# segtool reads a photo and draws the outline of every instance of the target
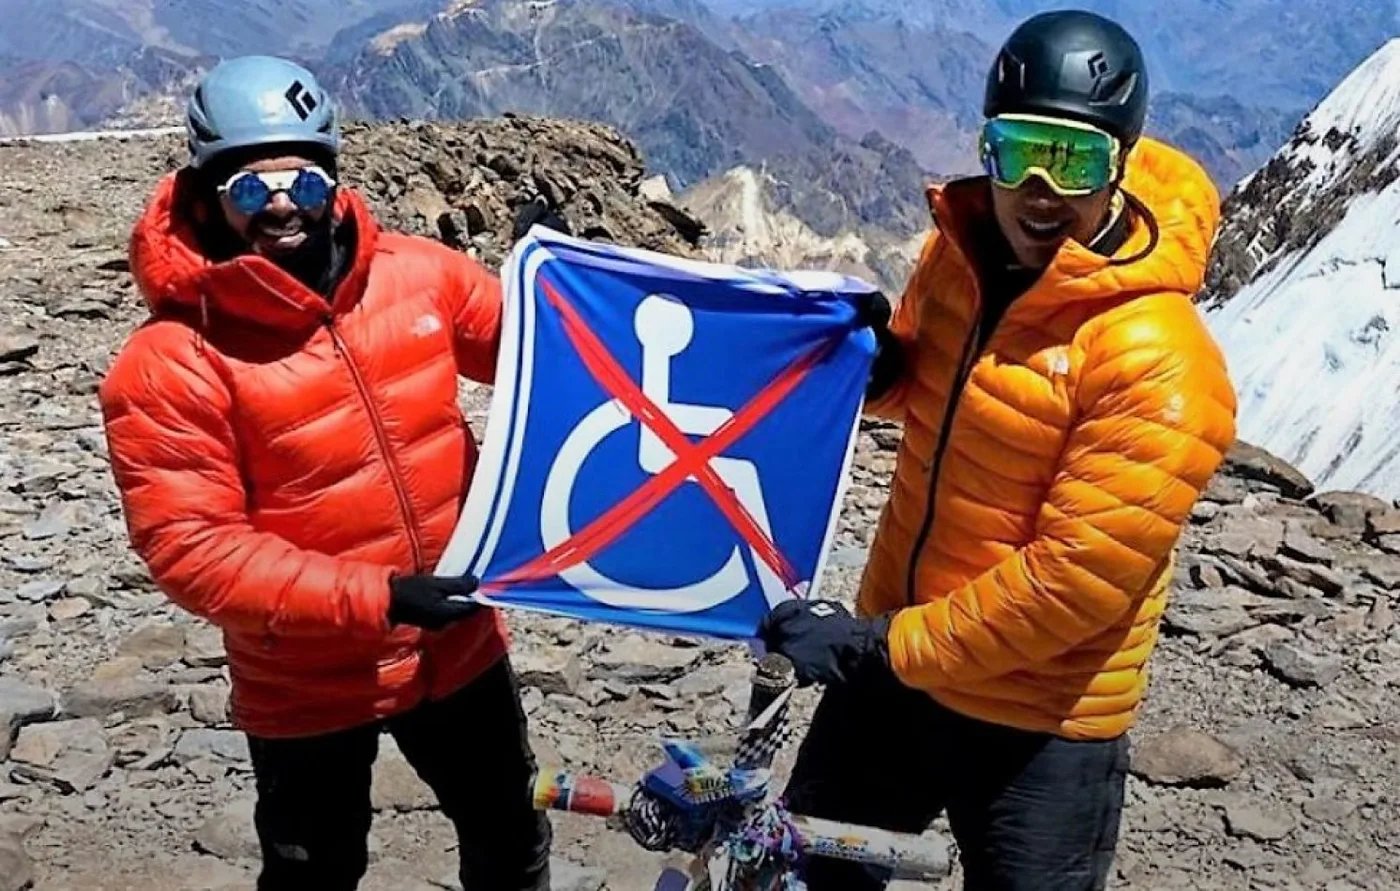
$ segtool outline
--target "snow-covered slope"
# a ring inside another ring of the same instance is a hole
[[[1393,498],[1400,497],[1400,169],[1397,165],[1397,138],[1400,134],[1400,40],[1391,40],[1349,76],[1300,125],[1290,143],[1231,194],[1204,303],[1208,323],[1224,347],[1240,399],[1240,438],[1264,447],[1305,472],[1320,489],[1355,489]]]

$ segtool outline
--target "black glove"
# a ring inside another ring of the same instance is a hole
[[[881,291],[874,291],[858,295],[856,299],[856,320],[858,327],[869,327],[876,338],[876,349],[865,394],[868,400],[877,398],[885,393],[897,382],[904,372],[904,359],[901,345],[889,328],[892,311],[889,301]]]
[[[870,327],[879,336],[880,332],[887,331],[892,313],[891,305],[885,295],[879,290],[859,294],[855,296],[856,318],[858,327]]]
[[[538,195],[522,207],[517,212],[513,227],[512,238],[514,242],[524,237],[532,226],[541,225],[567,235],[572,234],[567,222],[555,212],[549,201],[542,196]]]
[[[875,672],[890,673],[887,638],[889,618],[864,619],[855,617],[840,603],[827,600],[789,600],[782,602],[767,615],[757,631],[769,651],[780,653],[792,661],[800,687],[813,684],[834,685],[849,683],[861,676]]]
[[[469,598],[479,584],[471,575],[459,578],[415,575],[391,578],[388,618],[391,625],[405,624],[436,631],[476,613],[482,606]]]

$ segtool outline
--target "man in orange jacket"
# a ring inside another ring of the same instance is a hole
[[[905,424],[894,479],[859,594],[859,618],[830,601],[786,603],[773,611],[761,632],[769,648],[792,657],[803,682],[828,685],[787,790],[794,811],[918,833],[946,809],[971,889],[1099,890],[1108,880],[1117,839],[1128,759],[1128,733],[1141,703],[1181,527],[1234,439],[1236,402],[1224,361],[1193,307],[1218,224],[1219,197],[1203,169],[1179,151],[1141,135],[1147,104],[1147,72],[1137,43],[1117,24],[1085,12],[1055,12],[1031,17],[1008,38],[989,72],[980,152],[986,175],[929,189],[935,227],[882,344],[872,381],[869,411]],[[848,864],[814,863],[807,879],[812,891],[859,891],[884,887],[887,877]]]
[[[277,58],[244,57],[222,63],[203,79],[188,105],[190,165],[164,179],[131,236],[131,268],[152,315],[126,342],[99,390],[112,461],[133,546],[172,601],[223,629],[232,674],[232,718],[248,734],[258,796],[254,820],[264,856],[258,889],[353,889],[367,868],[371,770],[382,730],[390,732],[458,830],[463,886],[483,891],[543,891],[549,887],[550,826],[527,795],[534,764],[500,615],[472,604],[473,579],[434,578],[432,570],[449,539],[477,459],[476,444],[457,406],[457,376],[492,382],[499,341],[501,293],[498,281],[472,259],[429,240],[382,232],[359,194],[337,183],[338,126],[334,104],[307,70]]]

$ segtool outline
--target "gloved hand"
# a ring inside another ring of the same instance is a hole
[[[887,638],[889,617],[870,619],[856,618],[840,603],[827,600],[789,600],[781,603],[769,613],[759,627],[758,634],[768,649],[786,656],[794,664],[799,686],[815,684],[834,685],[849,683],[861,675],[873,672],[890,672]]]
[[[541,225],[567,235],[572,234],[567,222],[555,212],[549,201],[541,195],[538,195],[518,210],[514,223],[512,235],[513,241],[517,241],[525,236],[533,225]]]
[[[872,328],[878,338],[882,332],[887,332],[892,313],[891,305],[883,292],[877,290],[855,295],[856,315],[857,327],[867,327]]]
[[[474,614],[482,607],[469,597],[477,589],[478,581],[470,576],[456,578],[427,575],[393,576],[390,581],[390,604],[387,617],[391,625],[407,624],[435,631]]]
[[[887,392],[904,373],[903,348],[888,327],[892,313],[890,302],[881,291],[872,291],[856,296],[856,319],[858,327],[869,327],[876,338],[876,349],[866,390],[866,399],[875,399]]]

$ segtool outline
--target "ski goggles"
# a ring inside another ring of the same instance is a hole
[[[233,175],[218,191],[229,198],[234,207],[243,215],[252,215],[264,209],[276,193],[285,192],[293,203],[301,210],[313,210],[326,204],[336,183],[324,170],[315,165],[292,170],[265,172],[241,171]]]
[[[1006,114],[989,119],[983,126],[979,140],[979,155],[985,171],[997,185],[1007,188],[1019,188],[1031,175],[1038,175],[1057,193],[1063,196],[1082,196],[1102,190],[1116,180],[1119,170],[1121,144],[1117,138],[1098,128],[1076,121],[1029,115]]]

